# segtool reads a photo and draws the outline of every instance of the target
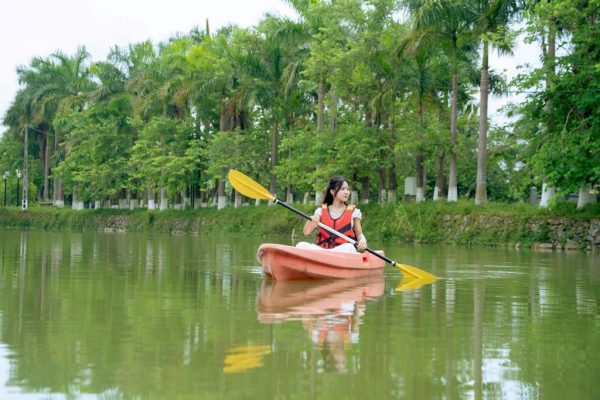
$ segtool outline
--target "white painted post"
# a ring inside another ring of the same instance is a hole
[[[412,198],[416,197],[417,192],[416,183],[416,177],[407,177],[405,178],[404,189],[404,196],[407,197]]]
[[[551,187],[550,187],[544,182],[542,186],[542,197],[540,203],[540,207],[543,208],[548,208],[551,200],[555,197],[555,188]]]

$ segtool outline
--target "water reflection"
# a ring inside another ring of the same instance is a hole
[[[228,373],[236,373],[245,372],[251,369],[263,367],[263,357],[271,352],[270,347],[263,345],[246,345],[244,346],[239,346],[229,349],[227,356],[225,358],[223,372]]]
[[[9,393],[46,393],[43,398],[51,398],[60,392],[71,398],[78,398],[82,392],[97,394],[116,389],[127,398],[147,398],[147,393],[163,393],[158,398],[176,398],[180,392],[191,393],[199,375],[209,391],[216,390],[217,381],[209,377],[218,363],[208,362],[222,358],[223,350],[235,343],[248,342],[248,337],[242,327],[254,322],[254,300],[258,283],[244,277],[244,271],[238,265],[248,265],[254,258],[256,246],[237,246],[235,254],[218,239],[202,237],[175,238],[170,236],[87,233],[0,232],[0,398],[7,398]],[[236,314],[227,312],[233,300]],[[237,297],[230,301],[230,293],[235,293]]]
[[[286,321],[301,321],[306,334],[321,354],[322,360],[320,364],[321,370],[346,372],[346,349],[359,341],[359,328],[364,315],[366,302],[382,296],[384,292],[384,281],[382,277],[369,277],[361,279],[334,280],[280,281],[265,279],[257,297],[256,304],[259,321],[263,323],[278,323]]]
[[[409,291],[415,290],[427,285],[434,283],[438,278],[436,277],[425,276],[423,277],[415,278],[411,276],[404,276],[402,280],[401,279],[395,289],[396,292]]]
[[[598,257],[584,254],[541,254],[495,249],[414,246],[385,249],[391,257],[430,270],[444,279],[409,291],[418,282],[398,281],[399,273],[389,267],[381,280],[365,281],[272,282],[263,280],[254,258],[260,239],[135,234],[67,233],[0,231],[0,398],[109,398],[414,398],[594,398],[600,389],[600,265]]]

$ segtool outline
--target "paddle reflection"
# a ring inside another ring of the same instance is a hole
[[[346,350],[359,340],[359,329],[365,310],[367,301],[380,297],[384,292],[384,281],[382,277],[369,277],[364,279],[297,281],[284,281],[264,280],[256,302],[258,318],[262,323],[278,323],[286,321],[301,321],[307,335],[322,355],[322,369],[344,372],[346,368]]]
[[[269,346],[257,345],[248,345],[244,346],[239,346],[228,350],[228,354],[225,358],[223,372],[228,373],[235,373],[244,372],[250,369],[262,367],[263,365],[263,357],[271,352]]]
[[[435,277],[426,276],[419,278],[414,278],[410,276],[406,277],[406,275],[397,285],[394,292],[405,291],[410,291],[418,289],[424,286],[435,282],[439,278]]]

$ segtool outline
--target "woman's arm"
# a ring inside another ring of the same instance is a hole
[[[361,223],[361,218],[355,218],[353,219],[354,229],[358,242],[357,247],[357,249],[362,251],[366,249],[367,247],[367,243],[365,235],[363,233]]]
[[[312,215],[311,220],[307,220],[307,221],[304,226],[303,231],[304,235],[310,235],[316,227],[317,227],[320,220],[320,216],[316,215]]]

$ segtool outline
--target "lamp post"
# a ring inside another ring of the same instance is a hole
[[[9,172],[8,171],[4,171],[3,175],[4,189],[4,200],[3,205],[6,206],[6,199],[7,201],[6,192],[6,187],[7,181],[9,174]]]
[[[17,185],[16,202],[16,206],[19,207],[19,186],[20,180],[22,176],[21,171],[18,169],[17,168],[15,172],[17,179]]]

